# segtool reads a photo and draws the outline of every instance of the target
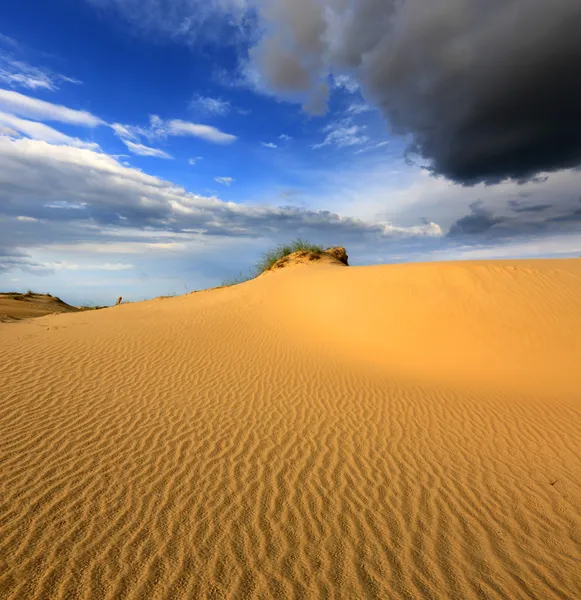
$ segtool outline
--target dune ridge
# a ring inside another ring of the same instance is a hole
[[[103,598],[108,599],[181,598],[574,599],[581,597],[581,379],[581,260],[538,260],[338,268],[330,263],[281,271],[232,287],[89,312],[54,315],[0,327],[0,598]]]

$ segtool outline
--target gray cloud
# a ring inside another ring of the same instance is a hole
[[[581,64],[581,4],[576,0],[494,0],[488,3],[481,0],[361,0],[355,3],[338,0],[271,0],[261,4],[266,36],[252,52],[264,78],[278,91],[316,92],[318,83],[332,71],[356,74],[368,99],[378,104],[395,132],[413,135],[412,149],[430,162],[435,172],[468,185],[479,181],[494,183],[510,177],[522,181],[541,173],[577,166],[581,161],[581,80],[578,75]]]
[[[0,236],[7,247],[20,248],[56,244],[74,244],[89,241],[113,242],[122,240],[127,241],[153,242],[166,234],[179,240],[190,239],[198,235],[247,238],[311,235],[345,239],[393,239],[405,237],[440,237],[441,229],[433,223],[407,227],[398,227],[385,223],[370,223],[329,212],[232,203],[191,193],[174,184],[122,165],[111,156],[86,149],[52,145],[41,141],[0,137],[0,220]]]
[[[539,213],[551,208],[552,204],[541,204],[525,205],[521,202],[517,200],[509,200],[508,204],[514,213],[525,213],[529,212],[535,213]]]
[[[483,203],[480,199],[479,201],[473,202],[470,206],[471,213],[457,220],[451,227],[448,234],[451,237],[477,235],[487,232],[496,225],[503,222],[504,218],[495,217],[492,211],[484,207]]]

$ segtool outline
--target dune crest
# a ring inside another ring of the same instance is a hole
[[[504,261],[337,268],[338,257],[326,256],[308,268],[274,269],[276,275],[198,294],[117,306],[103,311],[62,314],[0,326],[0,597],[8,599],[276,598],[475,599],[576,599],[581,597],[581,317],[581,260]]]
[[[293,252],[275,261],[262,275],[268,273],[275,272],[283,268],[288,269],[296,266],[321,264],[331,265],[348,266],[348,256],[344,247],[333,247],[319,252],[304,250]]]
[[[0,322],[10,322],[14,320],[44,316],[50,314],[68,312],[77,312],[79,309],[64,302],[60,298],[47,294],[41,294],[30,292],[25,294],[19,293],[0,293]]]

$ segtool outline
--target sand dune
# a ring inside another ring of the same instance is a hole
[[[56,313],[69,312],[78,312],[78,308],[68,305],[59,298],[46,294],[39,294],[30,292],[25,294],[17,293],[0,293],[0,322],[11,322],[15,320],[38,317]]]
[[[319,264],[281,270],[234,287],[80,313],[56,315],[0,326],[0,599],[340,598],[345,599],[581,599],[581,260],[487,262],[355,267]]]

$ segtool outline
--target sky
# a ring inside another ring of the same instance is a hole
[[[273,246],[300,237],[324,246],[345,245],[352,265],[447,260],[581,256],[581,40],[581,4],[576,0],[490,0],[435,0],[427,7],[422,0],[102,0],[5,0],[0,7],[0,290],[50,292],[73,304],[112,304],[119,297],[135,300],[208,288],[245,273]]]

